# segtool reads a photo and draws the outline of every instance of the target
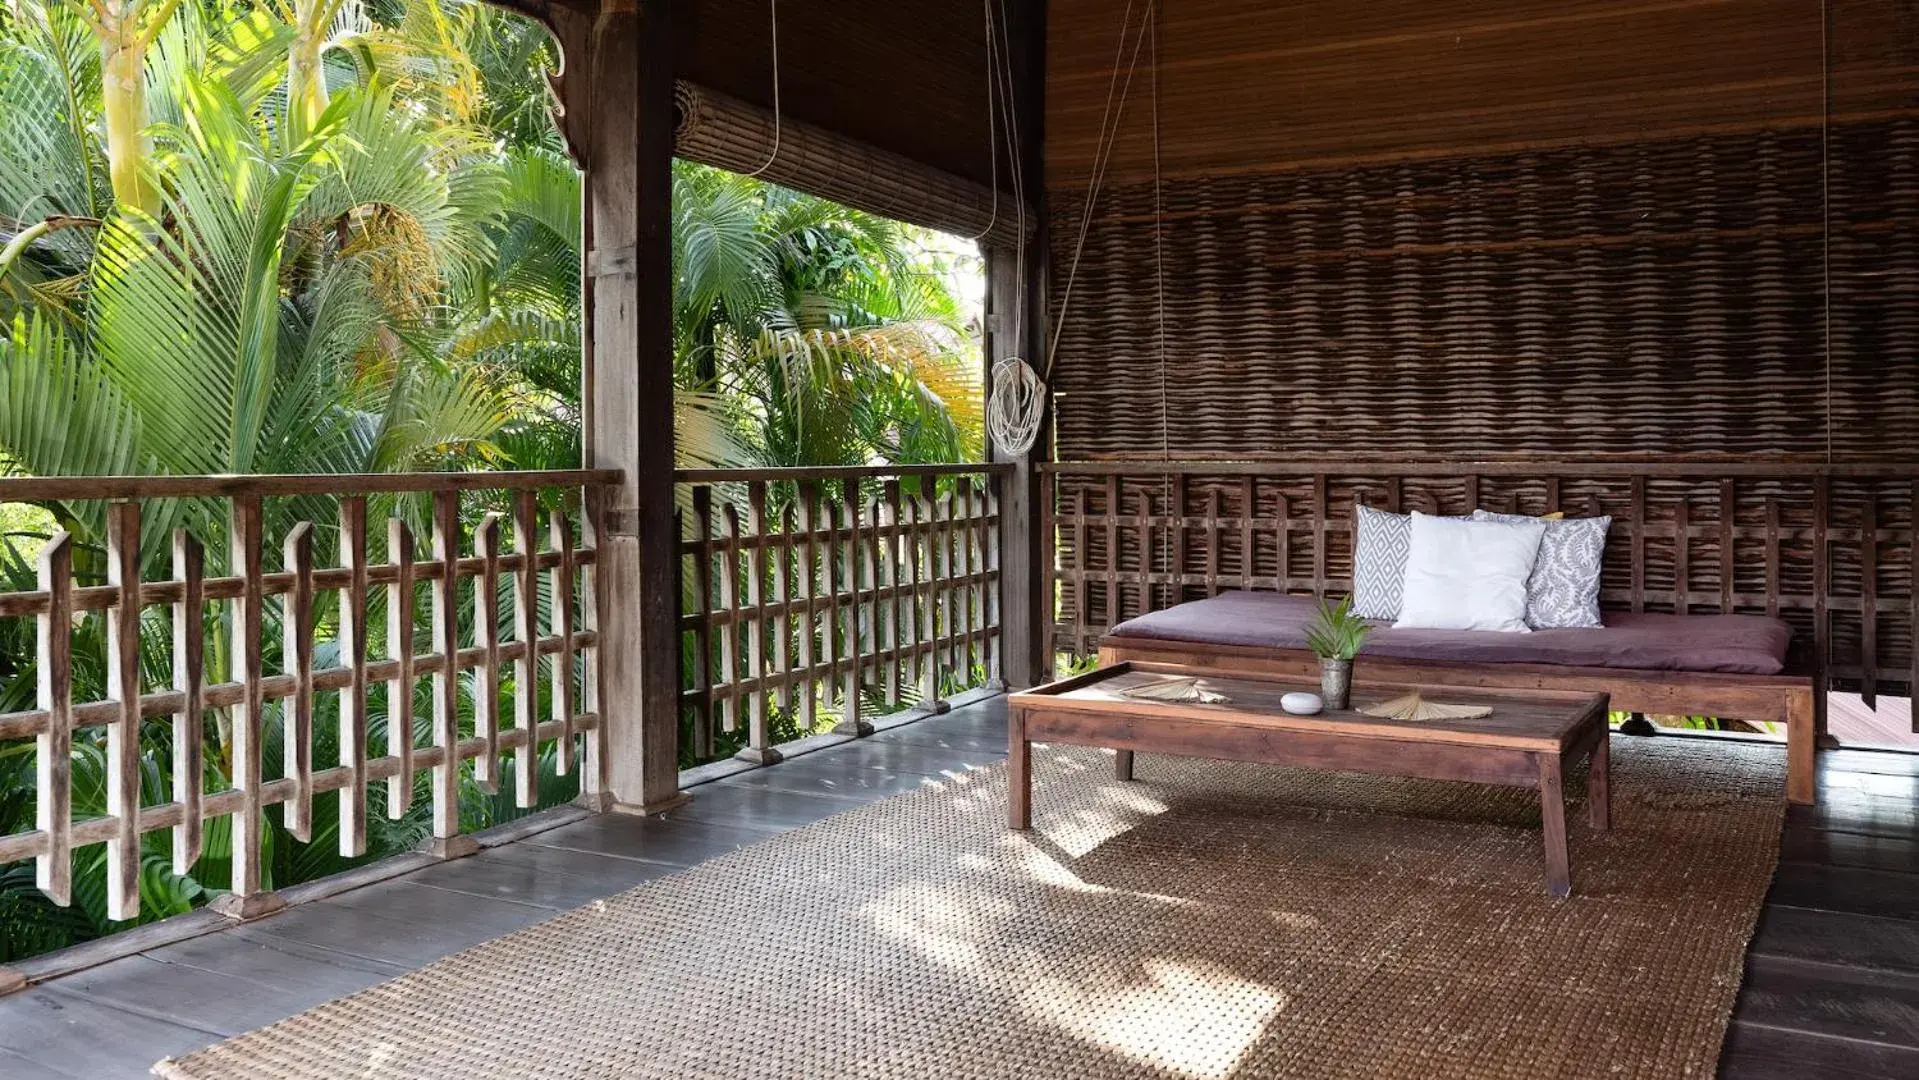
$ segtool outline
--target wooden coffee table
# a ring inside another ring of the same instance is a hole
[[[1030,745],[1040,741],[1117,749],[1117,778],[1131,780],[1134,752],[1164,753],[1358,772],[1526,787],[1540,791],[1548,892],[1563,897],[1571,891],[1562,779],[1581,759],[1590,756],[1587,795],[1591,825],[1597,831],[1609,827],[1608,695],[1602,693],[1469,689],[1429,691],[1429,700],[1491,706],[1492,714],[1481,719],[1410,721],[1379,719],[1349,709],[1302,717],[1285,713],[1278,704],[1284,692],[1317,689],[1302,682],[1234,675],[1213,677],[1185,667],[1123,663],[1011,696],[1009,712],[1009,824],[1012,829],[1030,829]],[[1128,698],[1120,690],[1172,676],[1201,675],[1201,686],[1230,698],[1225,704],[1175,703]],[[1351,703],[1357,708],[1400,696],[1414,688],[1365,682],[1362,663]]]

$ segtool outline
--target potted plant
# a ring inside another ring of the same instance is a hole
[[[1305,631],[1307,644],[1319,658],[1321,670],[1321,690],[1324,707],[1330,710],[1346,709],[1349,705],[1353,661],[1371,628],[1365,620],[1352,612],[1350,597],[1333,605],[1322,599],[1316,619]]]

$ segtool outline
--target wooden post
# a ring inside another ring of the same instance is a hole
[[[460,652],[458,564],[460,553],[459,492],[447,489],[433,494],[432,556],[441,566],[441,576],[432,589],[431,619],[433,640],[442,660],[433,680],[433,743],[442,757],[431,773],[432,835],[427,848],[441,858],[457,858],[477,852],[477,842],[460,832],[459,795],[459,720]]]
[[[575,599],[575,546],[570,526],[561,510],[553,510],[549,518],[549,545],[560,555],[551,575],[551,621],[560,639],[560,649],[554,660],[553,684],[550,704],[561,731],[557,754],[557,771],[562,777],[573,773],[575,752],[574,721],[577,710],[574,691],[575,675],[574,621]]]
[[[262,771],[264,710],[262,640],[265,601],[262,590],[262,501],[259,495],[242,495],[233,499],[229,528],[229,574],[242,578],[242,594],[234,600],[231,615],[230,678],[242,685],[244,696],[236,708],[232,728],[232,786],[242,793],[240,808],[230,817],[231,892],[214,900],[208,907],[232,919],[245,920],[260,917],[286,906],[278,894],[264,889],[261,861],[263,820]]]
[[[173,863],[175,873],[186,876],[200,856],[203,838],[202,812],[204,719],[202,688],[204,669],[204,617],[203,602],[204,548],[186,529],[176,529],[173,539],[173,574],[182,584],[182,598],[173,608],[174,685],[182,694],[183,709],[173,719],[173,798],[182,805],[182,820],[173,833]]]
[[[36,857],[36,886],[61,908],[71,905],[71,740],[72,736],[71,639],[73,619],[71,536],[62,529],[49,538],[38,556],[38,587],[49,596],[47,611],[37,616],[37,707],[48,714],[45,728],[36,738],[35,828],[46,836],[46,850]]]
[[[339,562],[349,573],[349,584],[340,592],[338,640],[340,662],[350,670],[350,682],[339,698],[339,763],[349,770],[349,784],[339,794],[338,829],[341,855],[351,858],[366,852],[367,772],[367,640],[368,634],[367,499],[363,496],[349,496],[340,501]]]
[[[864,543],[861,527],[861,501],[859,480],[850,478],[842,483],[840,512],[844,526],[844,536],[836,546],[841,562],[842,581],[846,602],[841,621],[845,667],[842,686],[842,718],[833,729],[834,733],[858,737],[873,734],[873,725],[863,718],[860,696],[861,678],[866,650],[862,628],[862,555]]]
[[[387,557],[395,568],[395,580],[389,588],[387,645],[390,658],[396,661],[395,677],[388,689],[387,753],[398,758],[398,771],[389,781],[386,810],[390,819],[399,820],[411,806],[415,781],[414,763],[415,611],[414,539],[403,521],[396,517],[389,520]]]
[[[523,650],[515,668],[514,728],[525,735],[525,742],[515,750],[514,794],[517,808],[533,808],[538,802],[537,782],[540,769],[538,686],[541,667],[537,647],[540,636],[539,597],[542,579],[538,568],[538,509],[534,490],[520,491],[513,514],[514,546],[522,561],[515,584],[515,635]]]
[[[1046,3],[1014,4],[1006,14],[1012,78],[1012,109],[1017,117],[1025,204],[1034,229],[1022,252],[996,248],[985,252],[987,282],[986,355],[989,382],[994,363],[1018,355],[1046,376],[1045,284],[1047,239],[1042,156],[1044,129],[1043,91]],[[1053,598],[1045,586],[1052,582],[1053,539],[1042,525],[1049,519],[1040,502],[1048,490],[1037,470],[1047,457],[1051,439],[1050,410],[1031,451],[1017,456],[989,445],[988,460],[1014,462],[1011,474],[988,481],[997,485],[1000,646],[998,685],[1018,689],[1049,681],[1053,667],[1052,632]]]
[[[288,833],[304,844],[312,840],[312,769],[313,695],[312,652],[314,636],[313,529],[310,522],[301,521],[287,534],[282,545],[283,569],[293,576],[293,585],[281,598],[282,671],[295,679],[293,695],[282,704],[283,776],[293,781],[294,791],[285,804],[284,817]]]
[[[596,568],[601,718],[610,795],[616,808],[645,814],[666,810],[684,800],[678,789],[679,680],[677,539],[674,530],[671,231],[671,167],[674,125],[671,0],[625,0],[604,6],[594,27],[585,87],[564,87],[569,108],[579,106],[586,114],[570,132],[586,158],[586,280],[590,363],[583,365],[584,457],[593,467],[621,469],[623,481],[609,490],[601,518]]]
[[[477,643],[485,655],[476,681],[474,709],[475,726],[484,744],[481,755],[474,761],[473,777],[482,791],[492,795],[498,791],[501,751],[499,698],[502,685],[499,613],[500,537],[500,513],[488,512],[476,530],[475,547],[484,564],[474,591],[474,599]]]
[[[108,614],[106,697],[119,703],[119,716],[108,728],[107,757],[107,814],[117,822],[114,834],[107,842],[106,912],[108,920],[134,919],[140,912],[141,841],[138,821],[141,798],[141,644],[140,559],[141,513],[138,501],[113,502],[108,509],[108,582],[117,589],[117,602]]]

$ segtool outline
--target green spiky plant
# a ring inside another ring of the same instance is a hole
[[[1308,646],[1321,659],[1350,661],[1357,655],[1371,629],[1368,623],[1352,611],[1351,598],[1343,598],[1335,605],[1323,599],[1319,603],[1317,616],[1304,632]]]

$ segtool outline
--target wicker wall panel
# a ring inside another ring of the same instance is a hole
[[[1910,116],[1884,123],[1833,129],[1830,172],[1831,432],[1834,455],[1842,457],[1869,457],[1919,448],[1919,120]]]
[[[1317,452],[1422,456],[1825,455],[1828,445],[1854,456],[1910,457],[1919,447],[1919,421],[1910,407],[1919,372],[1912,349],[1919,313],[1904,285],[1919,269],[1910,207],[1919,170],[1919,125],[1900,120],[1850,127],[1834,137],[1845,150],[1848,220],[1834,232],[1834,371],[1826,370],[1826,280],[1821,138],[1817,131],[1747,133],[1459,159],[1174,181],[1152,184],[1119,185],[1101,197],[1076,271],[1070,274],[1081,209],[1068,197],[1053,200],[1053,311],[1062,329],[1054,370],[1059,457],[1275,458]],[[1835,404],[1830,431],[1822,407],[1830,389]],[[1158,334],[1162,281],[1167,340]]]
[[[1083,654],[1117,621],[1224,590],[1247,588],[1313,595],[1342,595],[1351,587],[1353,505],[1459,515],[1480,507],[1504,512],[1606,514],[1614,518],[1602,576],[1602,606],[1609,610],[1732,612],[1781,616],[1795,628],[1794,665],[1870,694],[1909,691],[1919,667],[1914,650],[1914,525],[1919,487],[1908,468],[1784,467],[1778,474],[1742,469],[1713,474],[1710,467],[1535,465],[1515,463],[1478,475],[1429,466],[1327,462],[1319,465],[1051,465],[1058,609],[1054,640],[1060,650]]]

